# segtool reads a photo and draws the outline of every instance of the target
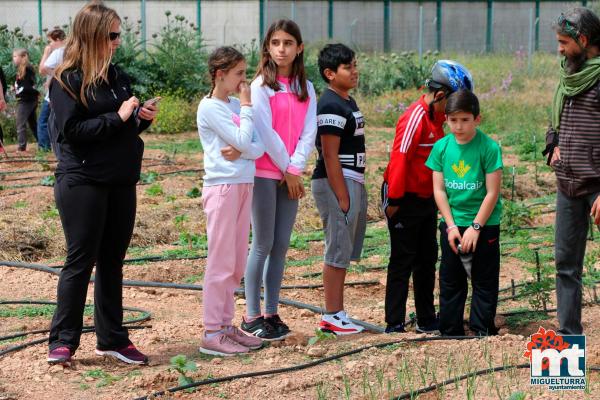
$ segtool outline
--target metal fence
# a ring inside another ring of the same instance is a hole
[[[431,0],[415,1],[393,0],[238,0],[233,1],[215,0],[185,0],[169,1],[147,0],[105,1],[122,16],[127,16],[132,21],[139,21],[142,38],[152,42],[152,34],[158,32],[166,22],[165,12],[169,10],[174,15],[182,15],[201,28],[202,36],[210,47],[226,44],[240,44],[260,39],[271,21],[284,17],[293,19],[300,25],[306,42],[311,43],[330,40],[339,40],[350,44],[359,49],[380,51],[427,50],[470,52],[510,51],[522,49],[554,51],[556,46],[551,24],[560,12],[577,5],[594,6],[594,2],[581,1],[573,2],[540,0],[534,1],[487,0],[473,1],[453,1]],[[13,27],[19,26],[27,34],[41,35],[44,28],[67,24],[85,2],[66,0],[0,0],[0,23]]]

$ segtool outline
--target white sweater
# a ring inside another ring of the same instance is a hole
[[[254,133],[253,116],[252,108],[248,106],[241,107],[238,99],[230,97],[228,103],[214,97],[209,98],[205,97],[200,102],[197,113],[197,122],[199,134],[204,153],[204,186],[209,186],[225,184],[254,183],[255,165],[254,160],[263,155],[264,147]],[[229,145],[232,146],[242,153],[241,157],[234,161],[227,161],[221,154],[221,149]]]

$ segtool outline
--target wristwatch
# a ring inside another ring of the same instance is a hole
[[[482,227],[479,223],[475,222],[474,221],[471,225],[472,228],[477,231],[480,231]]]

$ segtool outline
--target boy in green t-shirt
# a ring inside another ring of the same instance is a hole
[[[434,197],[443,218],[440,225],[442,257],[440,269],[440,331],[442,335],[464,335],[463,316],[468,289],[467,279],[471,278],[473,290],[469,326],[477,335],[492,335],[498,333],[494,321],[496,313],[498,294],[500,257],[499,242],[501,207],[500,193],[502,166],[500,147],[490,138],[477,128],[481,120],[478,98],[471,91],[458,91],[449,96],[445,110],[451,134],[436,142],[425,165],[433,171]]]

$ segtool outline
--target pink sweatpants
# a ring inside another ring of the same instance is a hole
[[[253,184],[227,184],[204,187],[202,193],[203,206],[207,221],[208,257],[204,276],[203,297],[203,317],[205,330],[219,330],[223,326],[231,326],[234,315],[234,292],[239,286],[244,273],[247,260]]]

